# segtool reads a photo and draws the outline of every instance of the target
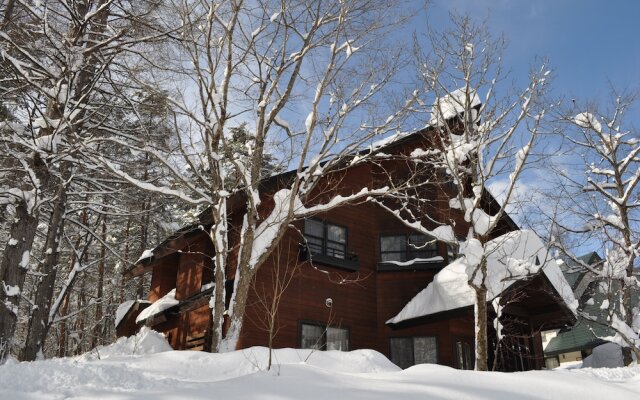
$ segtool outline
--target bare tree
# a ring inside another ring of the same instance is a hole
[[[108,122],[115,108],[109,105],[125,86],[121,79],[124,74],[123,63],[134,55],[137,45],[154,41],[165,34],[148,23],[156,7],[156,2],[139,2],[134,6],[125,1],[103,0],[81,2],[58,0],[45,2],[9,2],[4,11],[3,30],[1,34],[3,83],[2,92],[4,104],[10,106],[17,121],[2,121],[0,144],[3,148],[0,178],[0,203],[9,205],[14,216],[0,266],[0,279],[3,288],[0,292],[0,362],[6,357],[15,332],[18,308],[31,256],[35,259],[34,239],[40,219],[47,220],[47,232],[37,267],[39,276],[24,357],[33,360],[41,349],[50,324],[50,310],[59,263],[64,229],[69,203],[70,188],[96,168],[80,149],[88,138],[108,130]],[[92,181],[89,186],[105,191],[104,182]]]
[[[159,76],[169,76],[180,85],[168,88],[170,108],[174,113],[176,149],[171,152],[162,151],[152,144],[129,138],[125,140],[105,139],[111,142],[147,154],[163,162],[170,184],[151,184],[123,172],[113,160],[102,160],[112,173],[148,191],[173,196],[188,204],[205,209],[211,226],[209,233],[215,248],[215,286],[212,302],[214,327],[212,351],[234,350],[243,321],[250,285],[258,268],[269,256],[292,221],[348,202],[387,192],[387,187],[366,187],[357,192],[321,197],[318,184],[332,173],[337,173],[353,160],[354,152],[373,138],[399,128],[414,97],[411,93],[397,95],[397,105],[384,101],[391,97],[386,85],[404,63],[400,49],[391,46],[385,35],[398,27],[403,18],[401,4],[387,4],[369,0],[325,1],[257,1],[228,0],[214,3],[194,0],[177,2],[170,6],[171,16],[178,16],[180,29],[164,58],[152,59],[150,67]],[[293,170],[283,181],[267,190],[263,185],[265,154],[278,153],[280,164]],[[229,130],[245,122],[252,135],[246,139],[247,152],[236,152]],[[234,282],[229,309],[225,310],[225,284],[229,278]],[[229,235],[237,230],[239,248],[232,253]],[[229,330],[223,335],[224,315],[230,319]],[[366,157],[353,162],[366,162]],[[229,222],[233,213],[236,222]]]
[[[428,115],[428,125],[433,131],[433,147],[414,150],[409,156],[409,160],[414,166],[430,172],[416,173],[411,176],[431,179],[433,190],[439,190],[440,206],[451,209],[451,213],[425,212],[424,204],[416,204],[416,196],[406,195],[394,204],[385,206],[409,226],[446,243],[452,248],[458,248],[467,265],[468,283],[475,293],[476,370],[488,370],[488,354],[487,334],[489,297],[487,286],[487,258],[491,255],[485,245],[489,240],[506,232],[504,225],[507,211],[519,200],[515,196],[519,181],[527,166],[537,158],[534,149],[543,129],[547,104],[544,100],[549,72],[545,62],[531,71],[526,86],[518,91],[507,88],[501,62],[505,39],[494,39],[483,25],[475,23],[469,16],[452,16],[453,29],[443,32],[429,32],[427,45],[416,40],[417,65],[421,84],[421,105],[428,104],[426,98],[433,98],[433,107],[415,110]],[[499,202],[494,202],[486,190],[492,183],[500,183]],[[456,212],[466,221],[468,228],[466,233],[454,225]],[[421,187],[415,184],[408,187]]]
[[[257,316],[259,321],[254,321],[267,333],[268,337],[269,358],[268,359],[267,369],[270,369],[272,364],[273,342],[281,327],[279,324],[278,314],[281,301],[284,294],[291,283],[296,277],[299,272],[301,262],[296,259],[292,260],[282,254],[283,243],[281,242],[272,253],[273,264],[269,272],[271,277],[265,282],[254,281],[252,285],[253,292],[258,303],[250,306],[258,308]],[[284,253],[289,255],[292,249],[290,249]],[[293,242],[288,242],[290,247]]]
[[[616,334],[612,339],[623,347],[624,362],[627,366],[632,360],[631,353],[640,356],[640,345],[637,302],[640,292],[637,270],[640,246],[639,222],[640,218],[640,136],[628,114],[638,105],[637,95],[622,95],[614,92],[609,107],[593,104],[583,105],[573,100],[570,107],[563,110],[559,120],[566,146],[563,156],[553,168],[557,178],[554,193],[548,195],[547,200],[557,206],[546,210],[546,215],[561,235],[555,234],[553,244],[576,263],[575,269],[586,271],[597,281],[601,282],[598,289],[604,292],[607,324]],[[603,251],[605,262],[595,265],[589,265],[576,257],[571,242]],[[598,316],[582,314],[584,318],[595,322]]]

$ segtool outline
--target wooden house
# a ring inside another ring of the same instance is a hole
[[[305,220],[297,221],[287,232],[274,253],[259,269],[255,278],[237,348],[268,345],[269,339],[265,318],[274,295],[273,281],[291,279],[280,298],[276,321],[277,332],[272,343],[274,347],[310,348],[344,350],[370,348],[381,352],[402,367],[427,362],[468,369],[473,367],[474,330],[473,307],[466,306],[403,320],[397,323],[388,322],[433,281],[435,275],[456,258],[456,250],[417,233],[380,205],[372,201],[338,207]],[[210,226],[205,217],[200,224],[185,228],[166,239],[125,273],[126,278],[152,273],[149,305],[141,304],[128,310],[117,327],[118,335],[130,335],[143,323],[166,334],[174,349],[207,349],[212,315],[209,305],[213,278],[213,247],[205,230]],[[544,359],[540,335],[540,330],[557,328],[573,322],[573,316],[544,274],[538,274],[509,288],[522,294],[519,301],[511,303],[502,316],[519,322],[510,326],[511,339],[495,368],[508,371],[542,368]],[[379,164],[361,163],[334,174],[323,189],[324,195],[349,194],[384,178]],[[469,227],[460,212],[449,208],[447,185],[424,186],[417,195],[430,200],[423,212],[430,216],[426,220],[454,221],[456,235],[464,237]],[[433,130],[428,129],[390,141],[378,151],[397,156],[409,154],[417,148],[436,146]],[[287,173],[265,181],[261,206],[270,209],[270,194],[287,184]],[[385,172],[392,171],[402,178],[408,164],[399,157],[389,157],[384,166]],[[494,233],[497,236],[517,229],[516,224],[506,215]],[[494,199],[487,194],[486,208],[489,213],[497,206]],[[231,210],[230,219],[236,230],[241,225]],[[238,240],[237,232],[229,232],[231,244]],[[232,290],[234,281],[228,280],[228,289]],[[233,277],[233,265],[226,275]],[[491,349],[492,358],[499,353]]]

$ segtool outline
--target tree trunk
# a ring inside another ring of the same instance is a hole
[[[2,30],[5,30],[5,28],[11,20],[13,16],[13,11],[15,7],[15,0],[8,0],[7,4],[6,5],[2,23]]]
[[[476,326],[475,340],[476,354],[476,362],[475,369],[479,371],[487,371],[488,367],[487,360],[488,360],[487,327],[487,316],[486,293],[486,289],[477,289],[476,292],[475,322]]]
[[[50,324],[50,312],[58,268],[60,241],[64,225],[64,217],[66,209],[66,178],[69,173],[67,168],[63,173],[63,178],[60,183],[57,196],[52,213],[45,244],[45,255],[41,270],[43,276],[39,284],[37,289],[34,308],[29,322],[27,338],[23,357],[25,361],[32,361],[36,359],[42,348],[49,330]]]
[[[0,365],[9,356],[15,333],[20,298],[23,287],[33,242],[36,233],[38,222],[37,216],[32,215],[26,202],[22,201],[16,208],[16,215],[10,229],[10,239],[5,248],[0,265],[0,317]],[[17,244],[12,244],[11,239],[16,240]]]
[[[235,286],[229,308],[233,310],[230,313],[230,325],[228,331],[223,339],[219,350],[223,352],[236,350],[241,329],[243,324],[246,307],[246,303],[252,279],[254,275],[253,270],[245,268],[240,275],[237,271],[236,274],[236,278],[238,281]]]
[[[213,309],[213,313],[212,318],[213,320],[211,336],[211,352],[219,352],[223,336],[225,305],[225,273],[220,266],[214,264],[214,279],[215,283],[213,296],[210,302],[210,305]]]
[[[76,355],[82,354],[84,350],[83,344],[85,340],[85,312],[86,296],[85,291],[86,283],[86,279],[83,278],[81,282],[80,288],[77,295],[76,308],[78,315],[76,319],[74,328],[77,342],[74,351]]]
[[[67,354],[68,334],[67,330],[67,320],[65,319],[60,322],[59,334],[58,351],[58,357],[65,357]],[[60,309],[60,315],[65,317],[68,313],[69,307],[69,293],[68,291],[63,300],[62,305]],[[72,264],[72,269],[75,262],[75,260]]]
[[[475,347],[476,359],[475,370],[480,371],[488,371],[488,351],[487,328],[487,289],[483,283],[480,287],[474,287],[476,296],[475,315]]]
[[[90,347],[93,348],[102,342],[101,341],[103,335],[102,328],[103,324],[102,320],[103,316],[103,309],[102,305],[104,294],[104,282],[105,266],[106,248],[104,244],[106,241],[106,216],[103,215],[101,235],[102,243],[100,253],[100,260],[98,266],[97,298],[95,317],[95,324]]]

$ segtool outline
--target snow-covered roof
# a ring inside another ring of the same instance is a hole
[[[153,257],[154,254],[152,249],[146,249],[141,255],[139,258],[134,264],[137,264],[142,261],[149,258]]]
[[[455,90],[443,96],[436,98],[431,110],[431,117],[428,124],[418,131],[421,132],[429,128],[441,126],[454,117],[459,116],[463,114],[467,105],[467,91],[464,87]],[[392,144],[417,132],[396,132],[396,133],[374,142],[370,149],[372,151],[381,149]],[[469,88],[468,100],[470,109],[475,109],[481,105],[481,101],[475,89]]]
[[[136,323],[139,323],[172,307],[180,303],[175,299],[176,291],[175,288],[161,298],[154,302],[147,308],[140,313],[136,319]]]
[[[523,279],[542,271],[570,310],[575,314],[578,303],[571,288],[554,259],[551,256],[539,237],[533,231],[519,230],[501,236],[486,243],[484,247],[476,250],[480,253],[484,252],[487,256],[487,277],[485,283],[488,289],[487,300],[491,301],[518,280]],[[407,320],[474,305],[475,293],[468,284],[469,276],[467,271],[469,264],[467,256],[463,256],[442,269],[428,286],[414,297],[395,317],[387,321],[387,323],[397,323]]]
[[[144,300],[127,300],[119,305],[116,311],[114,324],[116,328],[120,324],[126,315],[133,306],[134,304],[139,303],[148,304],[151,302]]]
[[[453,117],[460,115],[464,112],[468,102],[469,109],[473,109],[481,104],[480,99],[475,89],[469,88],[467,94],[467,89],[463,87],[453,91],[450,93],[436,99],[433,105],[431,113],[430,125],[435,126],[440,126]]]
[[[117,327],[123,319],[124,317],[131,308],[136,302],[136,300],[129,300],[124,302],[119,305],[116,311],[115,320],[114,324]]]

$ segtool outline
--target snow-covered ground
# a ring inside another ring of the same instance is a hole
[[[224,354],[170,351],[161,336],[150,330],[137,337],[127,338],[77,358],[56,359],[26,363],[10,362],[0,367],[0,399],[119,399],[257,399],[268,400],[309,399],[495,399],[640,399],[640,367],[542,371],[509,374],[462,371],[435,365],[420,365],[402,371],[379,353],[367,349],[349,352],[282,349],[275,351],[276,365],[268,372],[265,367],[268,353],[266,348],[255,348]]]

